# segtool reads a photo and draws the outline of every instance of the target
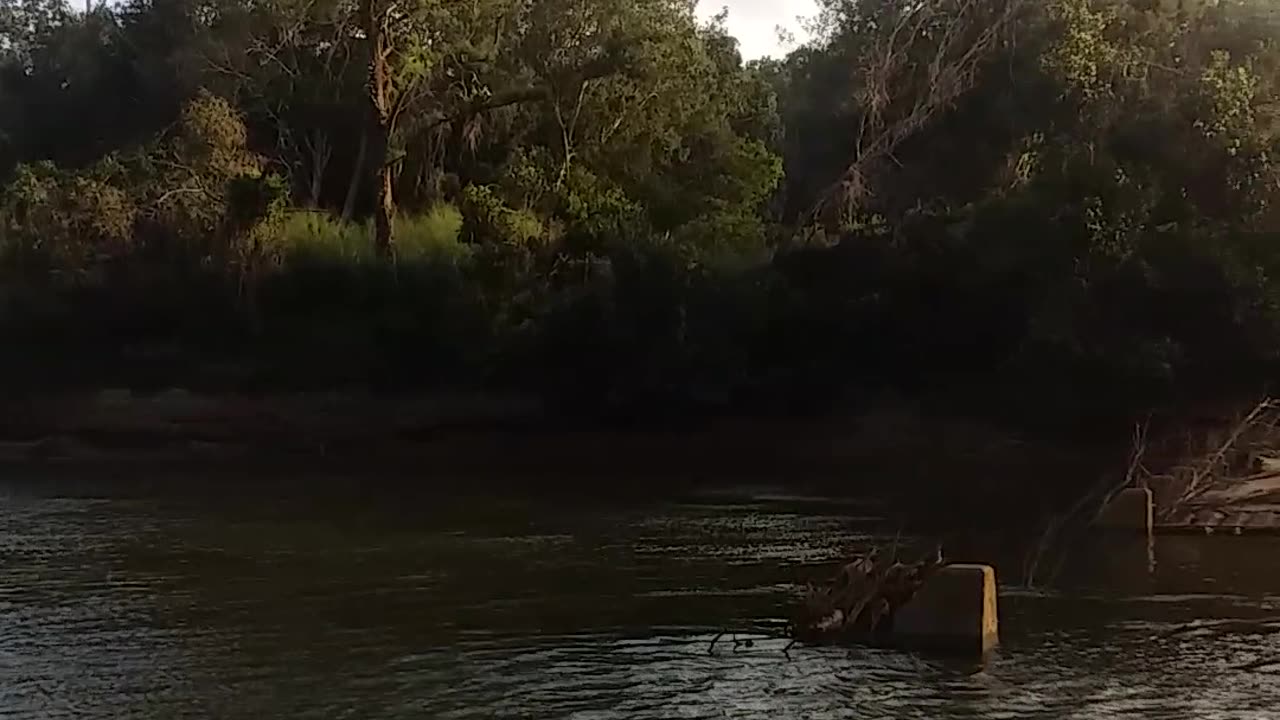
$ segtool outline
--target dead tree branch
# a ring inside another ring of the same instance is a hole
[[[899,146],[976,85],[977,74],[1007,36],[1023,0],[924,0],[910,3],[885,3],[884,10],[890,17],[863,24],[887,29],[883,31],[872,30],[859,64],[858,85],[853,98],[862,109],[858,115],[853,156],[840,176],[819,194],[806,219],[812,221],[834,204],[857,205],[871,192],[868,175],[872,167],[892,155]]]
[[[1089,492],[1084,495],[1066,511],[1050,518],[1039,540],[1028,556],[1024,569],[1024,583],[1028,588],[1035,585],[1038,571],[1043,560],[1056,549],[1059,553],[1059,562],[1055,565],[1054,576],[1061,566],[1066,554],[1065,543],[1060,540],[1071,526],[1083,527],[1124,488],[1136,485],[1144,474],[1143,461],[1147,448],[1148,424],[1135,425],[1131,447],[1124,475],[1117,481],[1113,476],[1105,477]]]
[[[822,587],[810,586],[795,611],[791,627],[794,639],[803,642],[821,642],[840,641],[863,642],[873,641],[891,632],[893,615],[912,598],[928,577],[942,563],[940,547],[914,564],[897,561],[896,540],[894,551],[888,554],[881,554],[878,548],[844,565],[834,579]]]
[[[1200,462],[1183,492],[1173,503],[1162,509],[1161,516],[1167,517],[1190,504],[1210,490],[1212,486],[1208,481],[1216,476],[1219,468],[1228,455],[1237,445],[1245,434],[1267,418],[1268,413],[1276,409],[1277,405],[1271,398],[1265,398],[1256,405],[1234,428],[1224,441],[1211,453]]]

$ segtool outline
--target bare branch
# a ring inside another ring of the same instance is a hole
[[[1212,488],[1205,482],[1214,476],[1220,463],[1246,432],[1252,428],[1270,412],[1278,407],[1276,402],[1268,398],[1258,403],[1235,427],[1217,449],[1202,461],[1178,499],[1161,514],[1170,515],[1198,498]]]
[[[896,148],[972,88],[978,71],[1011,27],[1014,16],[1024,0],[927,0],[897,9],[889,30],[872,38],[862,56],[859,88],[854,98],[860,103],[852,160],[838,178],[819,194],[806,219],[812,221],[833,203],[856,204],[871,190],[866,177],[872,165],[892,156]],[[927,59],[917,57],[928,52]]]

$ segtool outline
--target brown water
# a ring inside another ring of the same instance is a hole
[[[0,718],[873,718],[1280,718],[1280,666],[1259,672],[1232,669],[1269,653],[1280,658],[1280,637],[1167,632],[1196,619],[1280,616],[1280,540],[1263,538],[1161,538],[1152,557],[1143,543],[1101,542],[1073,557],[1054,590],[1033,592],[1004,587],[1001,599],[1002,648],[983,663],[878,650],[793,648],[788,659],[776,626],[799,583],[848,549],[881,538],[886,526],[864,508],[773,499],[706,502],[582,502],[502,496],[461,498],[284,479],[258,485],[191,478],[36,480],[9,473],[0,483]],[[1008,580],[1020,551],[1010,545],[988,553]],[[726,627],[740,629],[753,645],[723,642],[708,654],[709,639]]]

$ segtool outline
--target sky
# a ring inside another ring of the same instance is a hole
[[[728,29],[740,41],[740,48],[744,59],[754,59],[768,55],[780,56],[790,48],[779,46],[777,39],[777,27],[782,26],[800,37],[801,33],[798,17],[812,15],[816,8],[816,0],[699,0],[698,14],[704,19],[713,16],[726,6],[729,10]]]

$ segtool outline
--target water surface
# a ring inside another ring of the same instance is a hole
[[[1238,666],[1280,652],[1280,636],[1177,630],[1208,619],[1280,617],[1280,539],[1251,537],[1159,538],[1153,553],[1141,542],[1097,542],[1075,554],[1049,591],[1015,588],[1021,548],[995,543],[978,558],[995,561],[1006,584],[1001,596],[1002,647],[983,662],[868,649],[785,647],[777,626],[798,587],[855,547],[894,542],[888,525],[859,504],[802,502],[780,495],[693,501],[589,501],[501,494],[462,497],[352,484],[276,478],[254,482],[174,477],[37,479],[9,473],[0,483],[0,718],[923,718],[1271,718],[1280,699],[1280,667],[1247,672]],[[740,630],[739,644],[724,640],[708,653],[710,639],[725,629]]]

